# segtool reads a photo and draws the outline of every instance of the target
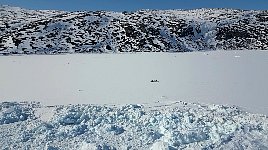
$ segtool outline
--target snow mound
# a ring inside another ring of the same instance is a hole
[[[204,105],[192,103],[179,102],[172,102],[148,104],[114,105],[104,105],[102,106],[85,104],[81,105],[55,106],[43,106],[38,103],[0,103],[1,112],[0,123],[0,136],[6,138],[1,138],[0,145],[1,149],[45,149],[49,150],[60,149],[79,149],[83,150],[88,149],[112,149],[149,149],[153,150],[180,149],[268,149],[268,119],[266,115],[251,114],[241,110],[235,106],[211,105]],[[42,119],[47,114],[46,120]]]
[[[12,123],[16,122],[23,121],[27,120],[31,114],[32,108],[30,107],[25,107],[25,106],[18,103],[4,102],[2,102],[0,108],[0,125]]]

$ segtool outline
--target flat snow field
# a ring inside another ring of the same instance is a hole
[[[150,103],[160,101],[179,101],[220,104],[236,105],[242,107],[251,112],[256,113],[262,113],[268,115],[268,51],[211,51],[209,52],[175,53],[146,53],[124,54],[79,54],[57,55],[43,55],[1,56],[0,61],[0,102],[7,101],[39,101],[46,105],[67,104],[117,104],[140,103]],[[160,82],[149,82],[152,80],[157,80]]]

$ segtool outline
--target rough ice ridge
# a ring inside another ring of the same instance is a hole
[[[39,103],[33,102],[15,103],[17,102],[5,102],[0,104],[0,149],[79,149],[83,150],[88,149],[185,149],[268,149],[268,120],[267,116],[258,114],[250,114],[234,106],[212,105],[208,105],[180,102],[172,102],[148,104],[110,105],[101,105],[103,106],[85,104],[63,106],[44,106]]]

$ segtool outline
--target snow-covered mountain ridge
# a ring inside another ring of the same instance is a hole
[[[28,102],[24,103],[8,102],[0,103],[0,149],[45,149],[49,150],[66,149],[97,150],[108,149],[153,149],[157,150],[194,149],[238,149],[260,150],[268,149],[268,118],[264,115],[253,114],[245,112],[234,106],[212,105],[180,102],[171,102],[148,104],[108,105],[87,105],[49,106],[44,106],[37,102],[32,103]]]
[[[49,10],[43,11],[28,10],[15,7],[5,6],[0,6],[0,54],[46,54],[65,53],[108,52],[160,52],[174,52],[204,50],[227,49],[255,49],[268,50],[268,11],[255,11],[251,10],[247,11],[242,10],[222,9],[207,9],[185,10],[142,10],[134,12],[128,12],[86,11],[75,12],[53,11]]]

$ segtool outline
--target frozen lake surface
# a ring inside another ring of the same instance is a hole
[[[139,103],[148,103],[160,101],[182,101],[206,103],[236,105],[244,108],[251,112],[258,113],[268,114],[268,51],[212,51],[210,52],[174,53],[148,53],[126,54],[80,54],[58,55],[47,55],[5,56],[0,57],[0,102],[7,101],[39,101],[46,105],[65,104],[76,104],[80,103],[93,104],[116,104]],[[157,80],[160,82],[149,82],[152,80]]]

